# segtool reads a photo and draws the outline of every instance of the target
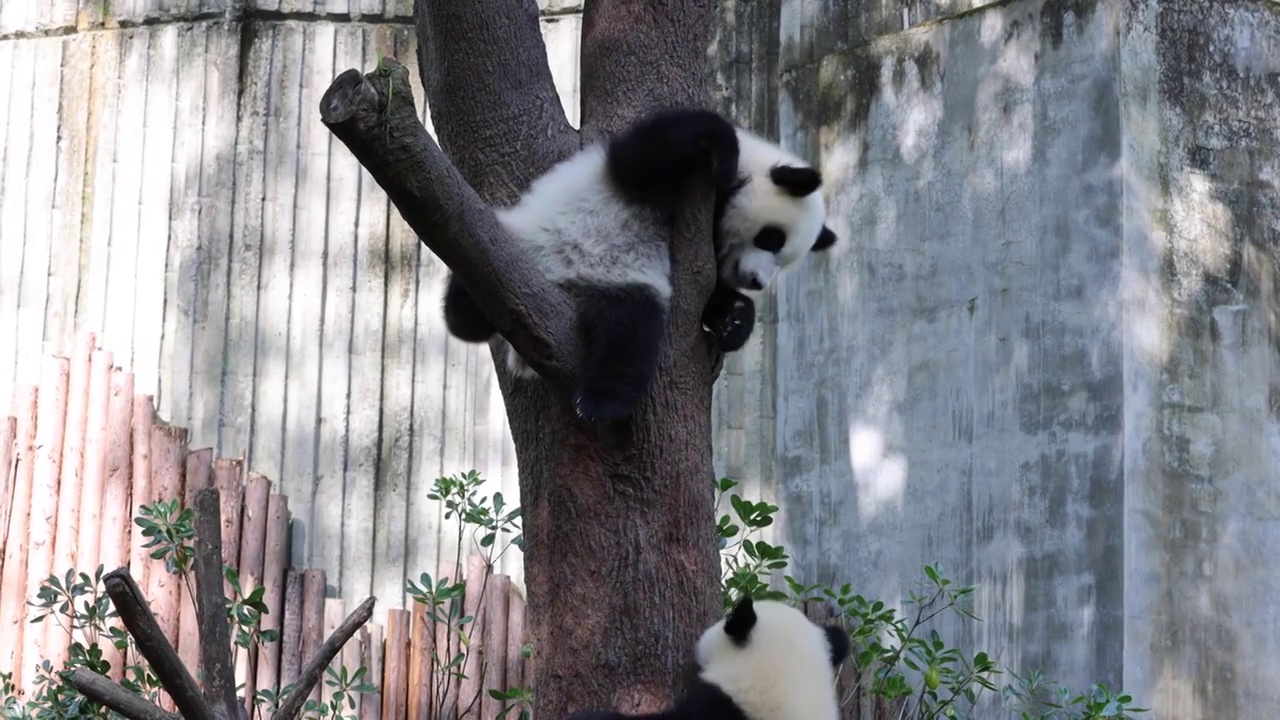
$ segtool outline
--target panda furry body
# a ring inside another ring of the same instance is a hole
[[[679,108],[649,114],[606,142],[585,148],[536,179],[514,206],[496,209],[498,219],[548,277],[576,298],[582,340],[581,375],[572,400],[577,414],[589,420],[607,422],[630,414],[647,389],[658,366],[672,290],[669,240],[671,221],[686,180],[710,167],[715,189],[715,240],[718,269],[717,285],[702,315],[722,352],[736,351],[747,341],[754,325],[754,303],[746,293],[764,290],[782,269],[832,245],[837,238],[827,225],[819,171],[783,149],[734,126],[716,112]],[[451,273],[444,301],[445,321],[452,335],[468,342],[487,342],[496,332],[457,276]],[[517,377],[537,376],[508,344],[507,364]]]
[[[755,601],[745,597],[728,616],[704,632],[697,644],[696,657],[699,671],[688,692],[672,708],[653,714],[628,715],[614,711],[585,711],[572,714],[568,720],[796,720],[839,720],[840,712],[835,686],[836,671],[849,653],[849,638],[841,627],[816,625],[797,609],[775,601]]]

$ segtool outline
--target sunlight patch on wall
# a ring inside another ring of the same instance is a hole
[[[862,423],[855,423],[849,432],[850,459],[858,497],[858,512],[863,520],[873,517],[888,507],[901,511],[905,494],[908,469],[908,463],[905,455],[887,450],[884,436],[878,429]]]

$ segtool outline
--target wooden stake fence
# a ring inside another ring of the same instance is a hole
[[[289,504],[266,477],[247,471],[241,458],[215,458],[210,448],[190,448],[189,432],[157,418],[152,396],[134,394],[134,375],[113,365],[112,353],[95,347],[96,337],[88,333],[76,337],[71,357],[44,357],[38,384],[16,388],[11,417],[0,417],[0,639],[0,672],[11,672],[21,694],[34,689],[37,665],[46,658],[61,669],[71,637],[54,622],[29,623],[40,611],[28,604],[51,573],[62,577],[68,569],[91,574],[100,562],[106,572],[126,565],[150,604],[161,629],[189,669],[201,665],[196,609],[188,585],[151,557],[140,528],[133,520],[140,505],[179,498],[189,508],[199,488],[215,486],[220,494],[223,563],[236,568],[244,595],[261,585],[269,612],[259,627],[280,632],[279,642],[235,653],[235,678],[247,710],[255,690],[281,687],[299,680],[302,659],[310,658],[349,611],[338,598],[327,598],[324,570],[289,568]],[[468,679],[446,678],[445,666],[462,646],[456,634],[434,621],[423,605],[389,610],[386,628],[371,623],[362,628],[329,667],[353,673],[362,665],[376,692],[355,698],[361,720],[452,720],[460,717],[494,720],[503,706],[487,692],[523,684],[531,676],[519,649],[525,644],[524,602],[508,577],[490,574],[479,556],[466,559],[464,612],[477,618],[469,628],[469,655],[462,667]],[[124,664],[145,662],[104,647],[113,679],[120,680]],[[453,563],[441,562],[437,575],[460,580]],[[329,700],[333,689],[326,685],[311,698]],[[162,693],[161,706],[173,712],[175,703]],[[272,718],[271,714],[254,712],[250,718]]]

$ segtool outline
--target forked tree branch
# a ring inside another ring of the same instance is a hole
[[[206,684],[203,694],[159,626],[149,606],[127,568],[119,568],[104,575],[105,588],[127,630],[179,710],[179,715],[171,714],[98,673],[80,667],[71,674],[71,683],[81,694],[133,720],[170,720],[179,717],[197,720],[245,720],[245,706],[237,700],[222,571],[220,504],[218,489],[209,486],[198,491],[195,500],[196,541],[195,546],[197,620],[199,628],[200,652]],[[320,679],[321,671],[371,615],[375,599],[370,597],[327,639],[275,717],[294,720],[306,698]]]
[[[527,253],[507,235],[492,211],[446,157],[418,119],[405,66],[385,57],[380,67],[366,76],[351,68],[337,77],[320,101],[321,120],[372,175],[422,242],[465,281],[479,305],[497,329],[543,377],[563,385],[575,375],[575,313],[569,296],[549,281],[533,264]]]

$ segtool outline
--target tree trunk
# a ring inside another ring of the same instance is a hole
[[[673,303],[666,349],[653,389],[631,418],[608,431],[586,424],[571,412],[565,382],[574,370],[572,324],[564,297],[529,272],[529,263],[494,224],[453,188],[450,161],[483,202],[509,204],[541,173],[579,148],[625,126],[644,112],[661,106],[707,106],[707,58],[714,4],[711,0],[587,0],[581,45],[582,132],[575,132],[565,119],[548,69],[535,0],[416,0],[419,68],[444,159],[428,140],[412,134],[399,83],[372,82],[344,73],[321,101],[322,118],[378,181],[425,244],[463,277],[496,327],[549,382],[511,382],[501,357],[496,361],[519,464],[531,640],[536,658],[535,715],[551,720],[581,709],[655,710],[669,703],[683,681],[697,636],[721,611],[715,529],[711,432],[711,391],[721,358],[704,337],[699,315],[714,282],[709,183],[691,183],[689,202],[673,232]]]

